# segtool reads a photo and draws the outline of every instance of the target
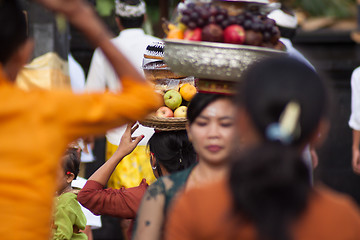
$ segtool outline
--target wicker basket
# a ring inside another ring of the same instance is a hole
[[[186,128],[187,119],[182,117],[175,117],[167,118],[150,115],[145,119],[139,122],[145,126],[154,128],[157,131],[170,131],[185,130]]]

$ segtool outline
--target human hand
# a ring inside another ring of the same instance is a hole
[[[121,155],[122,157],[127,155],[131,153],[136,147],[140,141],[144,138],[144,135],[133,137],[132,135],[136,130],[139,126],[138,124],[128,124],[126,129],[120,141],[119,147],[117,149],[115,153]]]
[[[358,148],[353,148],[352,155],[352,164],[353,170],[356,174],[360,174],[360,153]]]

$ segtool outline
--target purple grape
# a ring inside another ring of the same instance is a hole
[[[266,27],[264,23],[261,23],[260,26],[260,31],[263,32],[266,30]]]
[[[201,18],[200,17],[197,21],[197,26],[199,27],[203,27],[205,25],[205,21]]]
[[[210,16],[210,15],[209,11],[208,11],[204,9],[202,9],[201,13],[200,11],[200,16],[201,16],[203,20],[208,20]]]
[[[222,8],[221,7],[220,12],[222,15],[227,16],[228,14],[227,10]]]
[[[228,26],[230,25],[228,20],[226,19],[222,21],[221,24],[222,28],[224,29]]]
[[[194,7],[194,11],[195,11],[199,13],[203,10],[203,8],[197,5]]]
[[[191,20],[196,21],[197,21],[198,17],[199,19],[199,14],[197,12],[193,11],[190,16]]]
[[[278,34],[279,32],[279,31],[278,27],[274,26],[273,27],[271,30],[271,34],[274,35]]]
[[[261,24],[257,22],[253,22],[252,26],[252,30],[253,30],[257,32],[259,32],[261,29]]]
[[[252,13],[248,12],[246,12],[244,13],[245,19],[252,19],[252,15],[253,17]]]
[[[194,22],[193,21],[189,22],[187,26],[191,29],[195,29],[197,26],[198,25]]]
[[[191,14],[191,10],[190,10],[186,8],[186,10],[185,8],[182,12],[183,15],[190,15]]]
[[[211,16],[208,21],[210,23],[216,23],[216,18],[213,16]]]
[[[224,19],[225,21],[225,16],[221,14],[217,15],[215,18],[217,23],[221,23]]]
[[[236,24],[237,22],[237,18],[234,16],[230,16],[228,17],[229,25]]]
[[[239,14],[236,18],[237,21],[235,22],[239,25],[243,25],[245,18],[245,17],[242,13],[240,16]]]
[[[264,26],[265,24],[265,30],[267,30],[271,31],[274,25],[268,22],[265,22]]]
[[[187,5],[186,3],[186,7],[189,9],[193,9],[196,5],[195,3],[188,3]]]
[[[275,20],[271,19],[269,19],[265,20],[275,26],[276,24]]]
[[[184,15],[181,19],[181,22],[187,25],[190,21],[191,20],[189,16],[188,15]]]
[[[214,6],[212,6],[209,11],[210,15],[215,16],[219,14],[219,13],[218,9]]]
[[[252,21],[248,19],[244,21],[243,27],[247,30],[251,29],[252,27]]]

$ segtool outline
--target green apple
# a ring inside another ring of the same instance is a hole
[[[164,101],[166,106],[173,110],[177,108],[181,105],[182,101],[182,99],[181,95],[178,91],[174,90],[170,90],[166,92],[164,96]]]
[[[177,108],[174,112],[174,117],[182,117],[186,118],[187,108],[186,106],[181,106]]]

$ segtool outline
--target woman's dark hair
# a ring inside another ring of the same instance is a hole
[[[22,11],[20,6],[17,0],[0,0],[0,63],[5,64],[16,50],[25,42],[27,38],[26,23],[25,15]]]
[[[298,121],[300,132],[291,144],[298,145],[308,140],[318,126],[320,119],[327,117],[328,109],[328,94],[324,82],[314,70],[303,63],[293,58],[287,57],[280,58],[269,58],[253,65],[246,71],[241,80],[242,85],[239,85],[237,97],[237,104],[245,109],[258,132],[263,138],[263,140],[267,140],[267,129],[270,124],[279,122],[280,116],[289,102],[295,102],[299,104],[300,108],[300,116]]]
[[[234,199],[234,207],[240,218],[247,220],[254,224],[257,231],[259,240],[290,240],[292,225],[306,207],[310,190],[310,184],[309,171],[302,161],[299,151],[299,147],[305,145],[315,132],[322,118],[326,118],[328,97],[327,91],[323,81],[316,72],[303,63],[292,58],[284,57],[280,58],[270,58],[254,64],[245,72],[238,89],[237,100],[238,106],[244,108],[258,133],[263,138],[261,143],[232,164],[230,175],[230,186]],[[297,134],[292,136],[291,140],[287,142],[269,137],[269,126],[273,126],[279,123],[280,117],[290,102],[296,103],[300,110],[297,122]]]
[[[219,99],[228,99],[232,100],[233,98],[232,96],[219,94],[198,93],[197,93],[190,103],[187,110],[187,119],[189,123],[190,126],[195,120],[208,105],[215,101]]]
[[[310,184],[309,171],[296,150],[276,143],[266,143],[247,152],[233,163],[230,172],[230,187],[234,200],[234,207],[235,213],[240,213],[240,224],[245,221],[254,224],[257,231],[258,240],[287,240],[292,239],[291,232],[291,227],[294,222],[306,208],[308,196],[311,188]]]
[[[180,130],[178,131],[171,131],[155,132],[153,136],[149,139],[148,145],[151,153],[153,153],[156,159],[156,163],[157,169],[160,169],[159,163],[170,173],[182,170],[187,168],[191,165],[196,162],[196,154],[191,143],[188,139],[187,134],[185,130]],[[159,173],[160,177],[163,174]]]
[[[76,148],[68,148],[65,153],[63,159],[64,172],[66,173],[69,172],[73,173],[75,175],[74,179],[75,178],[77,177],[79,173],[80,163],[81,162],[80,158],[80,154]]]

